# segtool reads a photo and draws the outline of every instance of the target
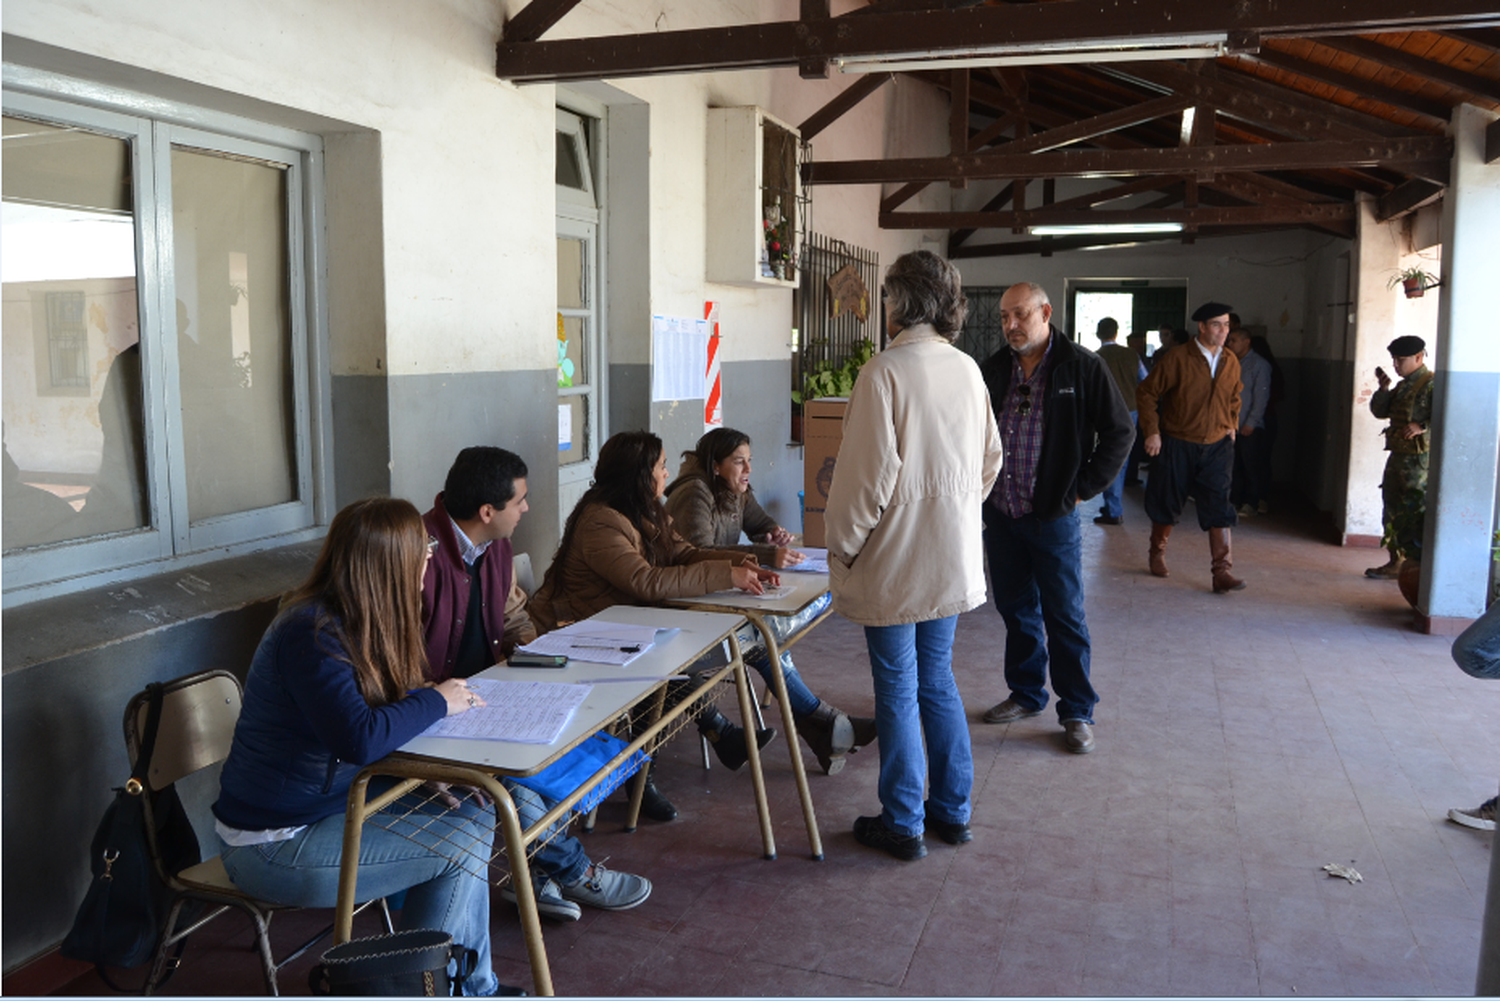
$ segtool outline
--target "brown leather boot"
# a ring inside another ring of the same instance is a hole
[[[878,735],[876,721],[872,718],[850,716],[850,720],[853,728],[854,737],[851,752],[858,751],[858,749],[875,741]]]
[[[1150,573],[1159,577],[1169,577],[1169,571],[1165,563],[1164,554],[1167,543],[1173,529],[1172,525],[1153,522],[1148,556]]]
[[[795,725],[799,734],[813,751],[824,773],[828,775],[838,774],[845,766],[845,756],[854,744],[854,731],[849,717],[825,701],[811,713],[796,720]]]
[[[1215,594],[1244,589],[1247,585],[1244,581],[1233,576],[1230,572],[1232,566],[1230,528],[1210,528],[1209,534],[1212,564],[1212,586]]]

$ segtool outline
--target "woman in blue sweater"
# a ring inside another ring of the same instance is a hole
[[[421,582],[430,552],[417,508],[402,500],[376,497],[351,504],[336,515],[309,580],[289,595],[256,651],[246,682],[243,707],[221,778],[221,794],[213,808],[225,867],[236,887],[263,899],[296,906],[333,907],[338,885],[346,796],[357,771],[406,743],[441,718],[483,704],[462,678],[427,686],[420,612]],[[364,900],[408,891],[400,918],[403,928],[439,928],[479,954],[475,971],[461,984],[463,995],[486,996],[500,991],[490,962],[488,864],[494,832],[494,811],[471,796],[452,808],[424,805],[413,796],[389,806],[387,816],[368,821],[362,835],[358,893]]]

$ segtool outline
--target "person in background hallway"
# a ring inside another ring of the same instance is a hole
[[[1144,451],[1142,438],[1138,431],[1138,422],[1137,430],[1125,468],[1124,486],[1139,486],[1141,482],[1139,474],[1140,465],[1147,458]],[[1148,357],[1147,339],[1145,332],[1133,332],[1127,335],[1126,343],[1129,348],[1136,352],[1142,362],[1142,372],[1149,374],[1153,359]],[[1134,399],[1129,399],[1127,403],[1134,406]]]
[[[421,626],[421,585],[431,551],[417,509],[404,499],[374,498],[353,503],[335,515],[309,579],[289,595],[259,644],[245,681],[243,705],[220,777],[220,795],[212,807],[223,865],[234,886],[260,899],[295,906],[332,908],[339,885],[347,793],[359,769],[386,756],[439,720],[484,704],[463,679],[426,683]],[[478,954],[475,970],[458,985],[465,997],[521,992],[498,984],[491,965],[488,867],[496,822],[493,806],[473,794],[448,806],[415,792],[395,801],[364,826],[360,847],[359,894],[367,900],[406,891],[401,927],[441,929]],[[393,783],[379,778],[370,784],[372,798]]]
[[[751,442],[743,432],[720,427],[707,432],[699,440],[694,451],[685,452],[677,479],[666,487],[666,508],[674,530],[690,543],[701,548],[749,552],[763,565],[783,568],[803,561],[805,555],[788,547],[793,537],[761,508],[751,486]],[[788,651],[779,656],[784,680],[797,731],[815,754],[825,774],[836,774],[844,768],[846,754],[875,740],[877,729],[874,718],[852,717],[813,694],[801,677]],[[768,623],[782,644],[826,611],[832,595],[824,594],[795,616],[769,616]],[[753,627],[744,627],[740,644],[745,663],[755,669],[774,692],[773,673],[764,641]],[[749,547],[738,544],[742,532],[754,541]]]
[[[1098,323],[1097,334],[1102,344],[1096,353],[1104,362],[1129,411],[1132,426],[1131,445],[1133,450],[1135,438],[1134,425],[1136,418],[1135,392],[1137,384],[1148,373],[1136,351],[1117,344],[1118,324],[1116,320],[1106,317]],[[1100,514],[1094,518],[1094,523],[1104,525],[1120,525],[1123,520],[1122,493],[1127,477],[1128,462],[1122,465],[1118,474],[1103,490]]]
[[[422,518],[428,538],[437,544],[423,577],[422,616],[430,682],[469,677],[490,667],[538,634],[526,611],[527,597],[514,579],[511,537],[528,507],[527,466],[518,455],[496,446],[473,446],[459,452],[432,507]],[[582,904],[606,910],[626,910],[645,902],[653,887],[645,877],[610,870],[591,862],[578,839],[561,830],[533,853],[530,864],[537,909],[541,915],[563,921],[579,920]],[[515,804],[523,829],[534,825],[556,802],[507,778],[501,778]],[[500,894],[514,903],[515,888],[507,883]]]
[[[1271,367],[1271,386],[1264,418],[1262,459],[1264,463],[1264,481],[1269,489],[1274,482],[1273,457],[1279,430],[1278,406],[1286,395],[1284,372],[1275,356],[1265,335],[1256,334],[1251,336],[1251,350],[1269,363]],[[1269,502],[1263,499],[1257,507],[1257,514],[1269,514]]]
[[[1378,419],[1389,419],[1388,427],[1384,430],[1385,450],[1389,452],[1381,484],[1384,529],[1390,558],[1385,565],[1366,569],[1365,576],[1380,579],[1396,579],[1402,559],[1420,549],[1423,527],[1429,452],[1433,373],[1425,366],[1425,342],[1418,336],[1406,335],[1393,340],[1388,346],[1394,368],[1401,381],[1393,390],[1391,379],[1380,366],[1375,371],[1379,387],[1369,401],[1370,412]]]
[[[952,648],[958,614],[980,605],[985,595],[979,511],[1002,466],[1000,438],[982,379],[974,361],[951,344],[963,327],[967,306],[956,267],[933,253],[918,250],[899,257],[886,272],[882,293],[887,305],[889,346],[864,365],[852,391],[824,519],[835,610],[866,629],[880,739],[879,815],[857,817],[852,828],[856,841],[908,861],[926,856],[926,829],[953,845],[969,842],[973,764],[968,723],[952,670]]]
[[[1224,348],[1230,325],[1230,306],[1209,301],[1192,314],[1200,330],[1194,343],[1172,349],[1137,388],[1141,432],[1146,436],[1145,451],[1153,457],[1145,498],[1145,510],[1152,523],[1149,557],[1150,573],[1161,578],[1170,575],[1163,554],[1188,494],[1195,497],[1199,526],[1210,534],[1212,589],[1216,594],[1243,589],[1246,583],[1232,575],[1231,528],[1238,522],[1230,499],[1235,437],[1240,409],[1240,373],[1238,359]]]
[[[1241,399],[1238,431],[1235,443],[1235,462],[1231,492],[1231,501],[1241,518],[1255,515],[1265,506],[1269,492],[1268,474],[1269,470],[1268,439],[1265,433],[1265,413],[1270,397],[1272,371],[1269,362],[1251,350],[1251,337],[1239,324],[1238,315],[1230,313],[1232,329],[1225,344],[1239,361],[1241,368]]]
[[[1095,749],[1092,710],[1099,699],[1090,681],[1091,640],[1086,626],[1080,525],[1076,505],[1105,489],[1123,468],[1135,430],[1126,404],[1101,357],[1075,344],[1050,323],[1052,308],[1044,288],[1033,282],[1011,286],[1001,298],[1001,322],[1008,344],[985,361],[981,369],[994,408],[1007,461],[1001,478],[983,508],[984,538],[996,609],[1005,621],[1004,679],[1010,695],[983,714],[986,723],[1005,724],[1041,713],[1049,701],[1045,684],[1050,676],[1066,750],[1083,755]]]

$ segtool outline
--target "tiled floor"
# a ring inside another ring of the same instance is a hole
[[[1384,554],[1333,547],[1293,517],[1253,518],[1235,533],[1237,569],[1250,589],[1224,597],[1210,594],[1206,536],[1185,524],[1172,540],[1167,581],[1145,574],[1146,527],[1135,491],[1123,527],[1084,526],[1089,619],[1094,641],[1098,752],[1082,758],[1064,753],[1053,712],[1001,728],[978,722],[979,713],[1005,696],[998,664],[1004,629],[991,607],[962,617],[954,665],[975,726],[974,842],[957,849],[930,838],[928,859],[905,864],[857,846],[848,830],[856,814],[877,811],[875,749],[854,756],[841,776],[811,776],[828,858],[811,862],[781,738],[765,752],[779,859],[761,859],[748,775],[701,770],[695,742],[680,740],[664,754],[660,782],[683,812],[676,822],[620,833],[618,800],[605,804],[597,831],[583,838],[592,856],[654,879],[655,895],[639,909],[546,928],[556,990],[571,995],[1472,995],[1492,837],[1446,822],[1448,806],[1473,806],[1495,792],[1500,773],[1500,688],[1464,676],[1448,657],[1449,640],[1417,634],[1394,584],[1361,577]],[[811,685],[842,708],[867,714],[873,706],[861,630],[835,617],[794,651]],[[167,994],[257,993],[261,985],[246,933],[222,939],[200,934]],[[514,910],[496,898],[493,924],[497,971],[505,982],[530,985]],[[1365,878],[1355,885],[1320,871],[1330,861],[1353,865]],[[304,991],[308,957],[285,972],[285,991]],[[96,993],[100,985],[88,976],[65,993]],[[303,926],[289,920],[281,935],[292,941]]]

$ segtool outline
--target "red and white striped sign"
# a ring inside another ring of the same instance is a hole
[[[711,324],[707,353],[706,383],[704,420],[706,430],[723,427],[722,398],[722,382],[719,355],[719,338],[718,303],[711,301],[705,301],[705,320]]]

